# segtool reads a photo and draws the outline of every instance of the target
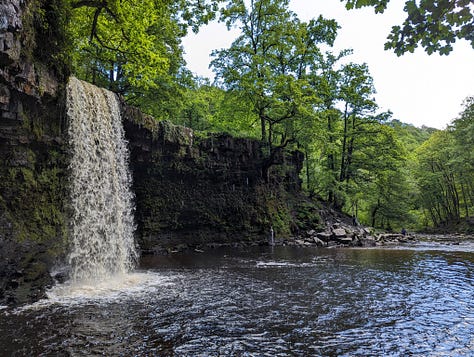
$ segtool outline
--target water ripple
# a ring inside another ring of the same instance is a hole
[[[273,250],[242,251],[233,253],[214,251],[212,256],[179,256],[143,262],[149,273],[142,273],[142,282],[85,296],[71,295],[12,313],[0,312],[0,355],[64,355],[85,356],[94,354],[148,356],[310,356],[365,356],[369,355],[412,356],[470,356],[474,348],[474,279],[474,257],[472,253],[435,250],[295,250],[278,248]]]

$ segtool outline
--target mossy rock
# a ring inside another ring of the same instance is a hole
[[[192,129],[177,125],[173,124],[166,120],[159,122],[159,127],[160,137],[164,142],[178,145],[183,146],[188,146],[193,144],[193,133]]]

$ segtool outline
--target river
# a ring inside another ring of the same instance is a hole
[[[50,292],[50,299],[14,310],[4,309],[0,311],[0,355],[5,356],[253,356],[467,356],[474,355],[474,243],[451,245],[436,243],[419,243],[403,247],[363,249],[329,249],[273,247],[217,249],[201,253],[143,257],[138,270],[119,283],[105,282],[73,291],[58,286]]]

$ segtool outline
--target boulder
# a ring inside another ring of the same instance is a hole
[[[401,238],[403,241],[404,237],[402,234],[394,233],[383,233],[385,234],[380,234],[377,236],[377,240],[379,241],[386,242],[398,242]]]
[[[347,233],[346,233],[345,229],[341,228],[337,228],[333,229],[333,235],[337,238],[342,237],[346,237]]]
[[[329,232],[319,232],[318,234],[317,232],[316,238],[317,238],[325,242],[329,241],[331,237],[331,233]]]
[[[364,227],[362,228],[361,228],[363,236],[364,235],[371,235],[372,233],[372,232],[370,228],[371,227]]]
[[[376,242],[374,238],[369,236],[369,237],[360,238],[359,243],[360,241],[360,246],[365,247],[372,247],[376,246]]]
[[[313,238],[315,245],[316,243],[316,245],[321,247],[325,245],[325,242],[322,240],[316,237]]]
[[[343,244],[347,244],[347,245],[352,243],[353,239],[350,237],[341,237],[339,238],[338,236],[337,241]]]

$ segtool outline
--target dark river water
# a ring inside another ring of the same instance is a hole
[[[468,242],[453,246],[431,243],[388,249],[313,249],[276,247],[218,250],[200,253],[144,258],[138,271],[120,280],[78,288],[58,287],[50,293],[50,299],[15,310],[0,310],[0,356],[89,356],[94,355],[119,356],[474,356],[474,245]]]

